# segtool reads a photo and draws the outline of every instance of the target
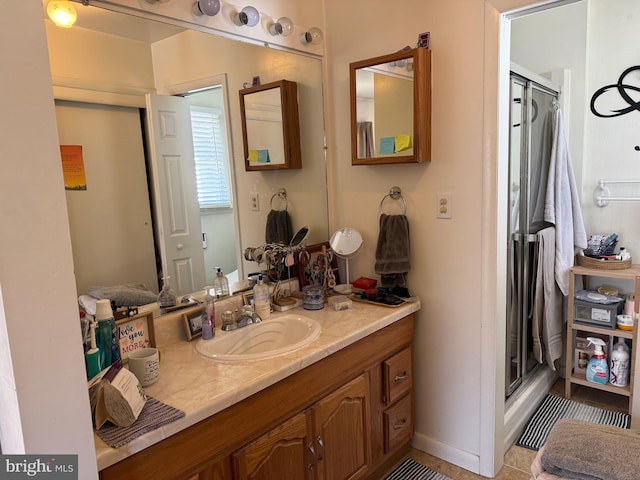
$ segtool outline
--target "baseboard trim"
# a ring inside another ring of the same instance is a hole
[[[479,474],[480,468],[479,456],[456,448],[419,433],[415,433],[412,442],[412,447],[446,461],[474,473]]]

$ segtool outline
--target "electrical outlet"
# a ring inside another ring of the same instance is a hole
[[[259,211],[259,194],[257,193],[251,193],[250,196],[250,209],[253,211]]]
[[[452,219],[452,195],[449,193],[438,193],[436,197],[437,199],[437,203],[436,207],[437,211],[437,218],[448,219]]]

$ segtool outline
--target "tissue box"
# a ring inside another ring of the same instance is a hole
[[[360,289],[365,290],[373,288],[377,285],[377,280],[365,277],[360,277],[353,282],[353,287],[356,288]]]

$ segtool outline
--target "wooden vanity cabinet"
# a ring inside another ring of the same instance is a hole
[[[233,457],[234,480],[304,479],[308,480],[353,479],[362,478],[370,463],[369,436],[369,387],[367,375],[363,374],[301,413],[234,453]]]
[[[413,389],[412,362],[413,316],[410,315],[317,362],[244,400],[101,471],[101,480],[152,478],[156,480],[219,480],[270,479],[339,480],[378,479],[408,452],[413,431]]]

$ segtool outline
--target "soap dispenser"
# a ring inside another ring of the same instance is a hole
[[[90,345],[90,349],[86,352],[85,357],[86,368],[87,374],[87,379],[89,380],[96,376],[101,371],[100,366],[100,359],[99,350],[97,347],[95,331],[95,324],[92,320],[89,325]]]
[[[215,298],[217,299],[228,296],[230,293],[228,280],[224,275],[220,267],[216,267],[216,277],[214,278],[213,285],[215,293]]]
[[[163,282],[163,286],[158,296],[158,303],[162,314],[166,313],[166,308],[172,307],[176,305],[177,301],[177,297],[176,293],[170,286],[169,281],[170,277],[167,276],[162,277]]]
[[[255,313],[263,320],[267,320],[270,316],[271,310],[270,295],[270,291],[268,285],[264,284],[263,277],[262,275],[259,275],[258,282],[253,289],[254,297],[254,301]]]

